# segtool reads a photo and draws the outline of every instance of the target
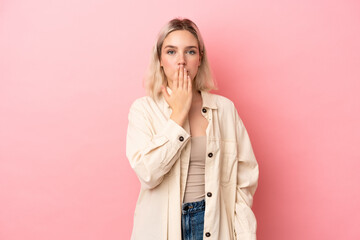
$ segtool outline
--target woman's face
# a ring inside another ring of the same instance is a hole
[[[201,62],[201,56],[200,58],[198,43],[196,37],[187,30],[177,30],[170,33],[164,40],[161,51],[161,56],[160,63],[163,68],[168,81],[172,82],[175,77],[177,73],[177,69],[179,65],[185,67],[192,81],[196,75]]]

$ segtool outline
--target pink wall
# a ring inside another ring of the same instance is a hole
[[[191,1],[146,1],[76,0],[46,1],[2,0],[0,7],[0,240],[50,240],[74,239],[101,240],[130,239],[133,215],[140,185],[125,156],[125,143],[128,109],[134,99],[144,95],[141,80],[149,60],[151,47],[158,31],[165,22],[176,16],[188,17],[196,22],[203,34],[220,90],[215,92],[233,100],[249,132],[260,167],[259,187],[255,196],[254,210],[258,220],[258,240],[360,239],[360,178],[359,129],[360,115],[360,3],[356,1],[303,0],[299,1]]]

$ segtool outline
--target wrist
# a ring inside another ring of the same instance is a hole
[[[186,115],[175,112],[173,112],[170,117],[173,121],[174,121],[179,125],[183,127],[185,122],[186,116]]]

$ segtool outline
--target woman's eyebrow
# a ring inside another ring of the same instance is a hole
[[[177,49],[177,47],[172,45],[168,45],[163,48],[173,48]],[[185,47],[186,49],[195,48],[197,49],[197,46],[189,46]]]

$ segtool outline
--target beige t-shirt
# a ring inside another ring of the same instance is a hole
[[[205,197],[205,168],[206,146],[206,136],[199,136],[195,137],[191,137],[191,145],[190,160],[188,173],[185,191],[184,198],[184,203],[191,202],[202,201]]]

